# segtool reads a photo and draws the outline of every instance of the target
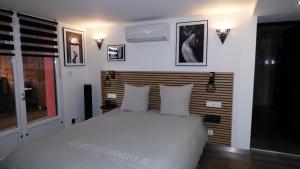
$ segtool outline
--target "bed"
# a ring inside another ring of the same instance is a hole
[[[127,112],[117,109],[109,112],[73,126],[72,128],[65,129],[53,135],[30,144],[23,146],[11,154],[0,163],[0,169],[100,169],[196,169],[200,157],[207,141],[206,131],[200,116],[194,115],[183,117],[159,114],[159,112],[154,110],[145,112]]]

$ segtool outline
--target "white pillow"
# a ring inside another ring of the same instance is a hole
[[[160,85],[160,95],[161,101],[160,110],[160,114],[164,114],[182,116],[188,116],[190,115],[189,108],[191,94],[193,86],[193,84],[188,84],[190,85],[178,86],[170,86]]]
[[[124,95],[121,107],[122,112],[123,111],[146,111],[148,110],[148,106],[149,96],[150,86],[148,86],[138,87],[126,84],[125,83],[125,88]]]

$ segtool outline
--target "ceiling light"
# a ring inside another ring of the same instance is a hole
[[[300,6],[300,0],[298,0],[297,3],[298,6]]]

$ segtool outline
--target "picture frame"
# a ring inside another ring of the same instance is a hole
[[[207,66],[207,59],[208,25],[208,20],[199,20],[201,21],[180,22],[176,23],[176,54],[175,65],[178,66]]]
[[[122,44],[118,45],[107,45],[107,60],[110,61],[125,61],[125,44]]]
[[[64,65],[67,66],[84,66],[86,62],[85,51],[85,43],[84,45],[85,39],[84,32],[82,31],[72,29],[64,27],[63,30],[64,51]]]

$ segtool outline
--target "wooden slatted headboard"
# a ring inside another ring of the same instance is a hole
[[[231,145],[232,110],[233,90],[234,73],[226,73],[216,72],[215,79],[216,91],[213,93],[208,93],[205,88],[209,78],[209,72],[170,72],[136,71],[115,71],[115,75],[116,79],[111,80],[109,85],[105,85],[106,77],[110,71],[101,71],[102,95],[102,99],[107,100],[107,93],[116,93],[117,97],[116,101],[119,107],[122,102],[124,91],[124,83],[138,86],[151,85],[149,104],[149,109],[159,109],[160,103],[159,84],[163,84],[171,86],[176,86],[194,83],[190,104],[190,109],[191,113],[200,115],[204,117],[206,115],[217,115],[221,116],[221,124],[205,123],[206,127],[214,130],[214,135],[209,137],[209,143],[227,146]],[[212,108],[206,107],[206,101],[218,101],[222,102],[222,108]]]

